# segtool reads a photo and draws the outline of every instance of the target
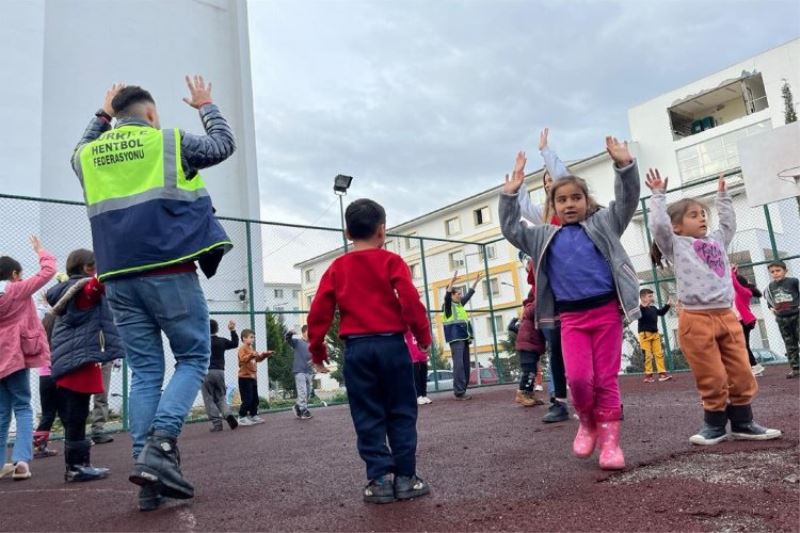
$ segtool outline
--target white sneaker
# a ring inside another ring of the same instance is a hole
[[[417,404],[420,405],[424,405],[428,402],[426,402],[424,397],[420,396],[418,396],[417,399]]]
[[[764,370],[765,370],[763,366],[759,363],[755,364],[757,365],[751,367],[751,370],[753,375],[758,377],[763,376]]]
[[[432,401],[429,397],[425,396],[424,399],[426,404],[431,404],[432,402]]]
[[[540,392],[544,390],[542,385],[540,384],[536,384],[534,387],[534,391],[538,391]]]
[[[262,424],[266,422],[259,416],[257,415],[250,418],[254,424]]]
[[[244,416],[246,417],[240,417],[238,420],[239,425],[242,426],[251,426],[255,424],[255,422],[249,417]]]

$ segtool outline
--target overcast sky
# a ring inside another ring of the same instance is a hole
[[[511,168],[515,152],[521,148],[535,154],[539,128],[551,126],[551,143],[565,160],[600,152],[605,134],[628,138],[627,108],[800,36],[800,4],[797,0],[623,1],[422,0],[418,1],[249,0],[251,52],[263,218],[337,227],[339,214],[332,190],[333,177],[340,172],[356,177],[347,200],[369,196],[385,205],[391,226],[492,186]]]

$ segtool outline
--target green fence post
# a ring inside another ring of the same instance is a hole
[[[129,399],[128,390],[129,385],[128,382],[128,367],[127,358],[123,358],[122,365],[122,377],[123,381],[122,386],[122,430],[127,432],[129,428],[128,413],[128,403]]]
[[[495,364],[498,374],[499,380],[501,384],[505,383],[503,375],[503,370],[500,362],[496,326],[494,312],[493,301],[489,279],[490,274],[485,244],[478,244],[481,250],[483,256],[484,266],[484,273],[488,288],[487,292],[489,303],[489,308],[491,319],[493,340],[493,344]],[[478,374],[481,369],[477,369]]]
[[[247,252],[248,278],[249,302],[249,307],[250,325],[251,329],[255,330],[255,315],[254,294],[253,271],[252,267],[253,263],[251,235],[251,223],[246,220],[245,225],[246,232]]]
[[[666,349],[668,369],[674,372],[674,361],[672,353],[670,339],[665,316],[661,316],[660,319],[662,328],[665,333],[663,337]],[[652,247],[652,239],[649,226],[648,217],[645,199],[641,199],[642,212],[648,248]],[[659,287],[659,283],[658,270],[651,260],[651,270],[654,282],[657,305],[661,307],[663,301],[660,294]]]
[[[430,331],[432,342],[434,337],[434,329],[431,311],[430,298],[428,287],[428,282],[425,253],[424,239],[419,239],[420,249],[420,261],[422,266],[423,278],[423,285]],[[436,362],[436,354],[431,354],[434,356],[431,358],[434,375],[434,387],[437,392],[439,391],[438,376]],[[433,349],[433,341],[430,348]]]
[[[770,243],[772,252],[772,260],[776,260],[779,259],[778,251],[771,219],[771,216],[767,205],[765,204],[763,207],[764,212],[767,225],[768,233],[770,239]]]

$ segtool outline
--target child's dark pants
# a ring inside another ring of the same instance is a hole
[[[345,353],[344,376],[347,389],[351,415],[357,436],[357,447],[361,458],[365,461],[368,479],[373,480],[390,473],[403,476],[412,476],[416,473],[417,417],[416,393],[410,356],[402,334],[397,335],[353,337],[347,339]]]

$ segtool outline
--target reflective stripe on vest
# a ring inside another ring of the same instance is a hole
[[[199,174],[187,181],[181,161],[180,135],[177,129],[160,130],[150,127],[127,125],[109,131],[82,147],[79,156],[82,182],[89,218],[99,214],[140,204],[157,199],[169,199],[190,202],[207,194],[202,178]]]

